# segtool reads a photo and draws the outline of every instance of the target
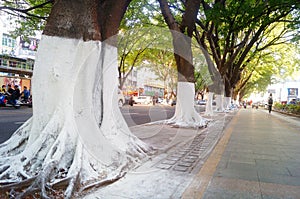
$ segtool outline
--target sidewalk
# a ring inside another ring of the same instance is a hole
[[[241,110],[227,128],[224,135],[200,171],[195,177],[190,185],[185,191],[182,198],[211,198],[216,199],[220,198],[225,199],[242,198],[275,199],[284,198],[295,199],[300,198],[300,120],[296,118],[292,118],[275,113],[269,115],[266,111],[260,110],[248,110]]]
[[[234,113],[219,113],[206,129],[189,129],[175,128],[163,125],[144,125],[132,127],[132,132],[159,151],[153,158],[115,183],[93,191],[83,198],[88,199],[97,198],[112,199],[172,199],[183,198],[187,199],[202,198],[222,199],[245,198],[273,199],[282,198],[300,198],[300,120],[292,118],[283,120],[282,118],[288,118],[276,113],[268,114],[265,110],[247,109],[241,109],[234,117]]]
[[[135,126],[130,128],[133,133],[147,144],[152,146],[157,152],[151,159],[136,169],[129,172],[123,178],[112,184],[98,189],[93,190],[87,195],[82,198],[87,199],[93,199],[97,198],[110,199],[152,199],[180,198],[185,190],[192,181],[194,175],[198,172],[218,141],[222,136],[225,127],[233,117],[235,113],[220,113],[213,117],[207,128],[198,129],[190,128],[179,128],[161,124],[152,124]]]

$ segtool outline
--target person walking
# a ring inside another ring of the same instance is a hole
[[[130,106],[133,106],[134,103],[133,96],[130,96],[129,103]]]
[[[268,108],[270,114],[272,110],[273,101],[272,94],[273,93],[270,93],[268,100]]]
[[[23,99],[25,103],[27,103],[30,96],[30,91],[26,88],[28,87],[24,86],[23,89],[22,93],[20,94],[23,95]]]

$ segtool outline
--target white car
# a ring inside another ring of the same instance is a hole
[[[134,102],[134,103],[139,104],[147,104],[145,105],[152,103],[152,98],[149,96],[137,96],[139,97],[135,97],[133,98]]]

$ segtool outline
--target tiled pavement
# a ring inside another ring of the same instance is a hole
[[[241,198],[276,199],[283,198],[296,199],[300,198],[300,121],[291,123],[281,119],[283,117],[275,117],[276,113],[269,114],[261,110],[245,109],[247,110],[240,110],[237,115],[226,130],[224,135],[217,146],[203,166],[199,173],[195,176],[193,181],[183,195],[183,198],[201,198],[226,199]]]
[[[300,199],[300,118],[292,118],[285,116],[278,116],[275,112],[270,115],[265,110],[247,109],[242,109],[235,115],[230,113],[217,115],[207,129],[194,129],[174,128],[162,125],[136,126],[131,129],[138,137],[158,150],[157,156],[135,171],[127,174],[124,178],[105,188],[99,189],[84,199],[97,198],[121,199],[125,198],[132,199],[162,199],[173,198],[196,199],[200,198],[211,199]],[[227,124],[233,116],[233,119]]]

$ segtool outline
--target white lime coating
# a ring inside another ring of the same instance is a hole
[[[177,125],[181,127],[201,127],[206,125],[207,121],[199,115],[195,109],[194,105],[194,101],[195,87],[194,83],[186,82],[178,82],[177,89],[176,107],[174,116],[171,119],[167,120],[167,123]]]
[[[67,171],[63,174],[56,173],[59,177],[51,179],[52,183],[68,178],[76,182],[77,178],[83,187],[119,177],[130,168],[136,165],[142,158],[146,158],[149,147],[131,133],[117,105],[117,48],[98,41],[87,41],[47,36],[44,35],[41,40],[37,54],[32,82],[33,106],[33,117],[17,130],[8,141],[0,145],[0,166],[5,166],[9,161],[9,168],[0,175],[1,181],[21,181],[20,172],[23,177],[28,178],[48,169],[50,164],[57,169]],[[72,182],[65,194],[69,196],[73,189]],[[10,180],[3,178],[6,174],[10,175]]]

